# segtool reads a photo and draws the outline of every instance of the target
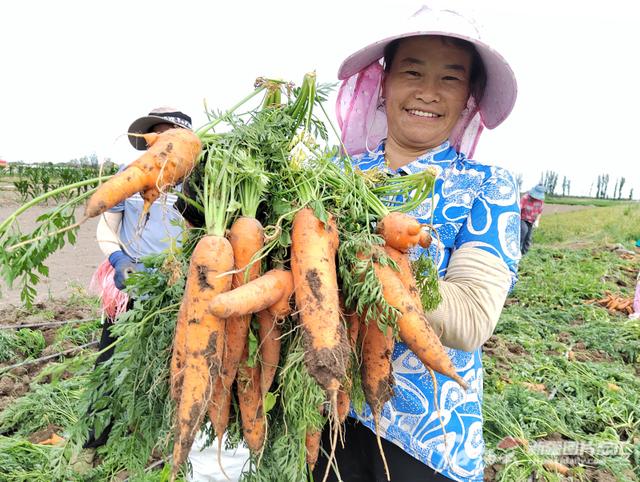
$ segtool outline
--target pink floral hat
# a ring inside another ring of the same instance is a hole
[[[487,80],[484,94],[479,103],[471,96],[464,112],[451,134],[450,141],[457,150],[471,157],[484,126],[494,129],[507,118],[514,106],[517,94],[517,85],[514,73],[504,58],[480,39],[480,34],[476,25],[458,12],[446,9],[437,10],[424,6],[399,27],[392,26],[390,35],[363,48],[346,58],[339,68],[338,77],[342,82],[338,94],[336,110],[342,134],[342,141],[348,153],[352,155],[374,149],[387,134],[386,114],[380,107],[380,91],[384,72],[380,61],[388,44],[397,39],[422,35],[437,35],[454,37],[468,41],[474,45],[485,66]]]

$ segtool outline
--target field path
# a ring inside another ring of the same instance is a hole
[[[549,204],[545,203],[543,209],[543,215],[555,214],[560,213],[581,210],[594,208],[594,206],[586,205],[577,205],[555,204]]]

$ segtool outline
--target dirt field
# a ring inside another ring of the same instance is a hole
[[[38,284],[38,300],[46,300],[52,298],[67,297],[79,288],[86,289],[92,274],[104,257],[98,247],[95,237],[97,219],[92,219],[79,228],[77,243],[73,245],[67,245],[60,251],[51,256],[45,264],[50,268],[50,277]],[[0,308],[6,307],[11,304],[20,305],[19,289],[9,290],[4,282],[0,280]],[[35,225],[35,219],[41,214],[47,211],[48,207],[39,207],[27,211],[19,219],[20,226],[24,229],[32,229]],[[0,221],[4,219],[18,208],[19,204],[3,195],[0,199]]]
[[[66,245],[63,250],[56,253],[50,257],[47,263],[50,269],[50,276],[38,286],[38,300],[42,301],[52,298],[65,298],[79,289],[86,289],[92,274],[103,258],[95,239],[95,232],[97,224],[97,219],[93,219],[84,224],[79,231],[76,245]],[[12,304],[17,306],[20,302],[18,289],[8,290],[5,284],[0,280],[0,308]],[[20,217],[20,226],[27,230],[35,227],[35,219],[47,210],[47,207],[40,207],[29,210]],[[16,210],[19,204],[3,196],[0,203],[0,220],[4,220],[9,215]],[[586,206],[555,205],[546,204],[544,214],[548,214],[590,208]]]
[[[546,215],[559,213],[580,210],[593,208],[593,206],[579,205],[574,205],[552,204],[545,204],[543,210],[543,215]]]

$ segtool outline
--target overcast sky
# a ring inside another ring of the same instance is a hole
[[[320,82],[335,82],[338,65],[349,54],[381,36],[379,24],[392,16],[409,16],[424,2],[404,0],[379,0],[163,1],[120,1],[60,1],[0,2],[0,158],[10,161],[65,161],[94,153],[126,163],[136,155],[124,136],[131,121],[159,105],[173,105],[192,115],[196,127],[205,123],[203,99],[212,107],[225,109],[250,92],[256,76],[271,76],[299,82],[305,72],[316,69]],[[634,187],[634,198],[640,198],[640,159],[635,147],[639,135],[638,62],[640,8],[635,0],[582,1],[574,0],[476,0],[473,5],[486,40],[505,56],[518,76],[519,94],[513,114],[494,131],[485,131],[474,157],[480,161],[501,165],[524,177],[524,190],[536,183],[543,171],[552,170],[572,180],[572,193],[586,195],[599,173],[610,174],[610,196],[617,177],[627,177],[623,197]],[[465,10],[469,3],[453,0],[447,3]],[[328,104],[333,112],[335,93]]]

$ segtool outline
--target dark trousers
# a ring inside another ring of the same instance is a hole
[[[522,255],[526,254],[526,252],[531,248],[533,229],[534,231],[533,223],[523,220],[521,220],[520,239],[520,247]]]
[[[94,430],[91,430],[88,439],[83,446],[83,448],[96,448],[106,444],[109,435],[112,427],[112,422],[105,427],[105,428],[100,435],[96,438]],[[101,351],[116,341],[116,338],[111,335],[110,328],[114,324],[114,320],[108,317],[107,316],[104,323],[98,347],[98,350]],[[95,365],[96,367],[103,363],[112,357],[116,347],[114,345],[97,357]]]
[[[344,427],[344,446],[338,441],[332,466],[337,464],[341,479],[345,482],[386,482],[387,480],[382,459],[380,454],[375,435],[371,430],[354,419],[348,417]],[[391,442],[381,439],[392,482],[448,482],[452,480],[440,474],[413,457]],[[331,444],[330,440],[331,434],[328,423],[323,432],[321,450],[313,475],[314,482],[319,482],[323,480],[327,464],[327,457],[323,452],[330,453]],[[332,467],[327,481],[334,482],[340,481]]]

